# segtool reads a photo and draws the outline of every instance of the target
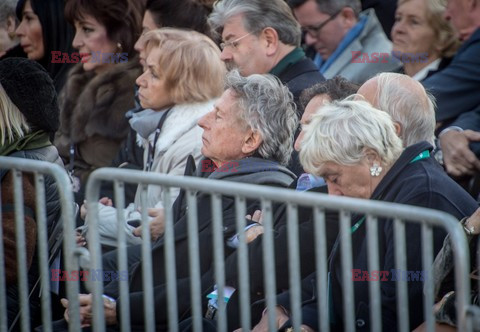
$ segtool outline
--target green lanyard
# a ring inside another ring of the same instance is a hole
[[[425,159],[430,157],[430,153],[429,150],[424,150],[422,152],[409,162],[409,164],[413,163],[420,160]],[[352,234],[362,225],[365,220],[365,216],[364,216],[351,227],[351,232]]]

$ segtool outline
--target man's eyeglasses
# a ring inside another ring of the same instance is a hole
[[[339,11],[338,11],[327,19],[325,20],[321,23],[315,26],[308,26],[302,27],[302,32],[304,33],[308,33],[312,36],[314,36],[318,34],[321,30],[323,28],[331,21],[335,19],[341,11],[340,9]]]
[[[248,36],[252,34],[253,33],[248,33],[232,41],[229,41],[220,43],[220,49],[223,51],[225,48],[230,47],[233,49],[237,49],[239,42],[239,41]]]

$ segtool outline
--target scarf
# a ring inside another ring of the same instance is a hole
[[[15,138],[11,141],[6,143],[0,147],[0,156],[7,156],[16,151],[31,150],[40,148],[52,145],[49,138],[49,134],[42,130],[30,133],[19,139]]]

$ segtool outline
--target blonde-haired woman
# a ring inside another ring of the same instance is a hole
[[[406,74],[420,81],[432,74],[431,72],[437,71],[443,69],[450,63],[451,59],[455,54],[460,44],[450,23],[444,19],[443,14],[445,10],[445,3],[441,0],[399,0],[395,15],[395,22],[391,33],[393,44],[392,54],[401,61],[403,62],[404,70]]]
[[[59,112],[54,84],[46,70],[37,62],[24,58],[17,58],[13,57],[0,61],[0,156],[4,156],[46,161],[63,165],[56,149],[52,144],[50,139],[51,135],[58,127],[59,123],[58,118]],[[8,325],[11,325],[19,311],[18,303],[17,282],[16,227],[15,223],[13,173],[6,169],[0,169],[1,193],[1,212],[7,293]],[[29,173],[22,173],[23,195],[23,205],[25,217],[25,244],[26,262],[22,262],[29,270],[28,277],[30,290],[38,277],[38,263],[34,258],[35,254],[37,229],[35,212],[35,188],[33,176]],[[52,230],[60,215],[60,203],[55,180],[49,176],[45,176],[46,213],[48,232]],[[30,297],[31,305],[30,312],[32,317],[37,317],[39,309],[39,298],[37,294]]]
[[[189,155],[193,156],[195,162],[199,162],[201,156],[202,138],[202,129],[197,126],[198,119],[213,109],[213,102],[222,94],[226,69],[220,58],[220,50],[210,38],[198,32],[169,28],[164,28],[148,32],[145,36],[146,48],[146,70],[136,81],[139,86],[139,97],[142,107],[163,113],[158,123],[153,126],[146,124],[141,128],[137,128],[137,141],[144,146],[144,171],[183,176]],[[124,226],[130,244],[142,243],[140,237],[141,231],[140,227],[135,228],[132,221],[140,219],[139,207],[157,208],[154,213],[157,218],[163,212],[163,188],[159,186],[148,186],[146,202],[140,202],[140,194],[137,190],[135,201],[124,210],[127,222]],[[116,209],[111,206],[111,201],[103,200],[100,209],[100,232],[103,245],[116,246],[117,231]],[[156,238],[163,233],[163,223],[159,222],[152,225],[152,237]],[[172,203],[179,192],[179,188],[172,188]]]

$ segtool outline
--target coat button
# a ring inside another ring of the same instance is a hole
[[[357,327],[359,327],[360,328],[365,326],[365,321],[362,319],[357,319],[356,322]]]

